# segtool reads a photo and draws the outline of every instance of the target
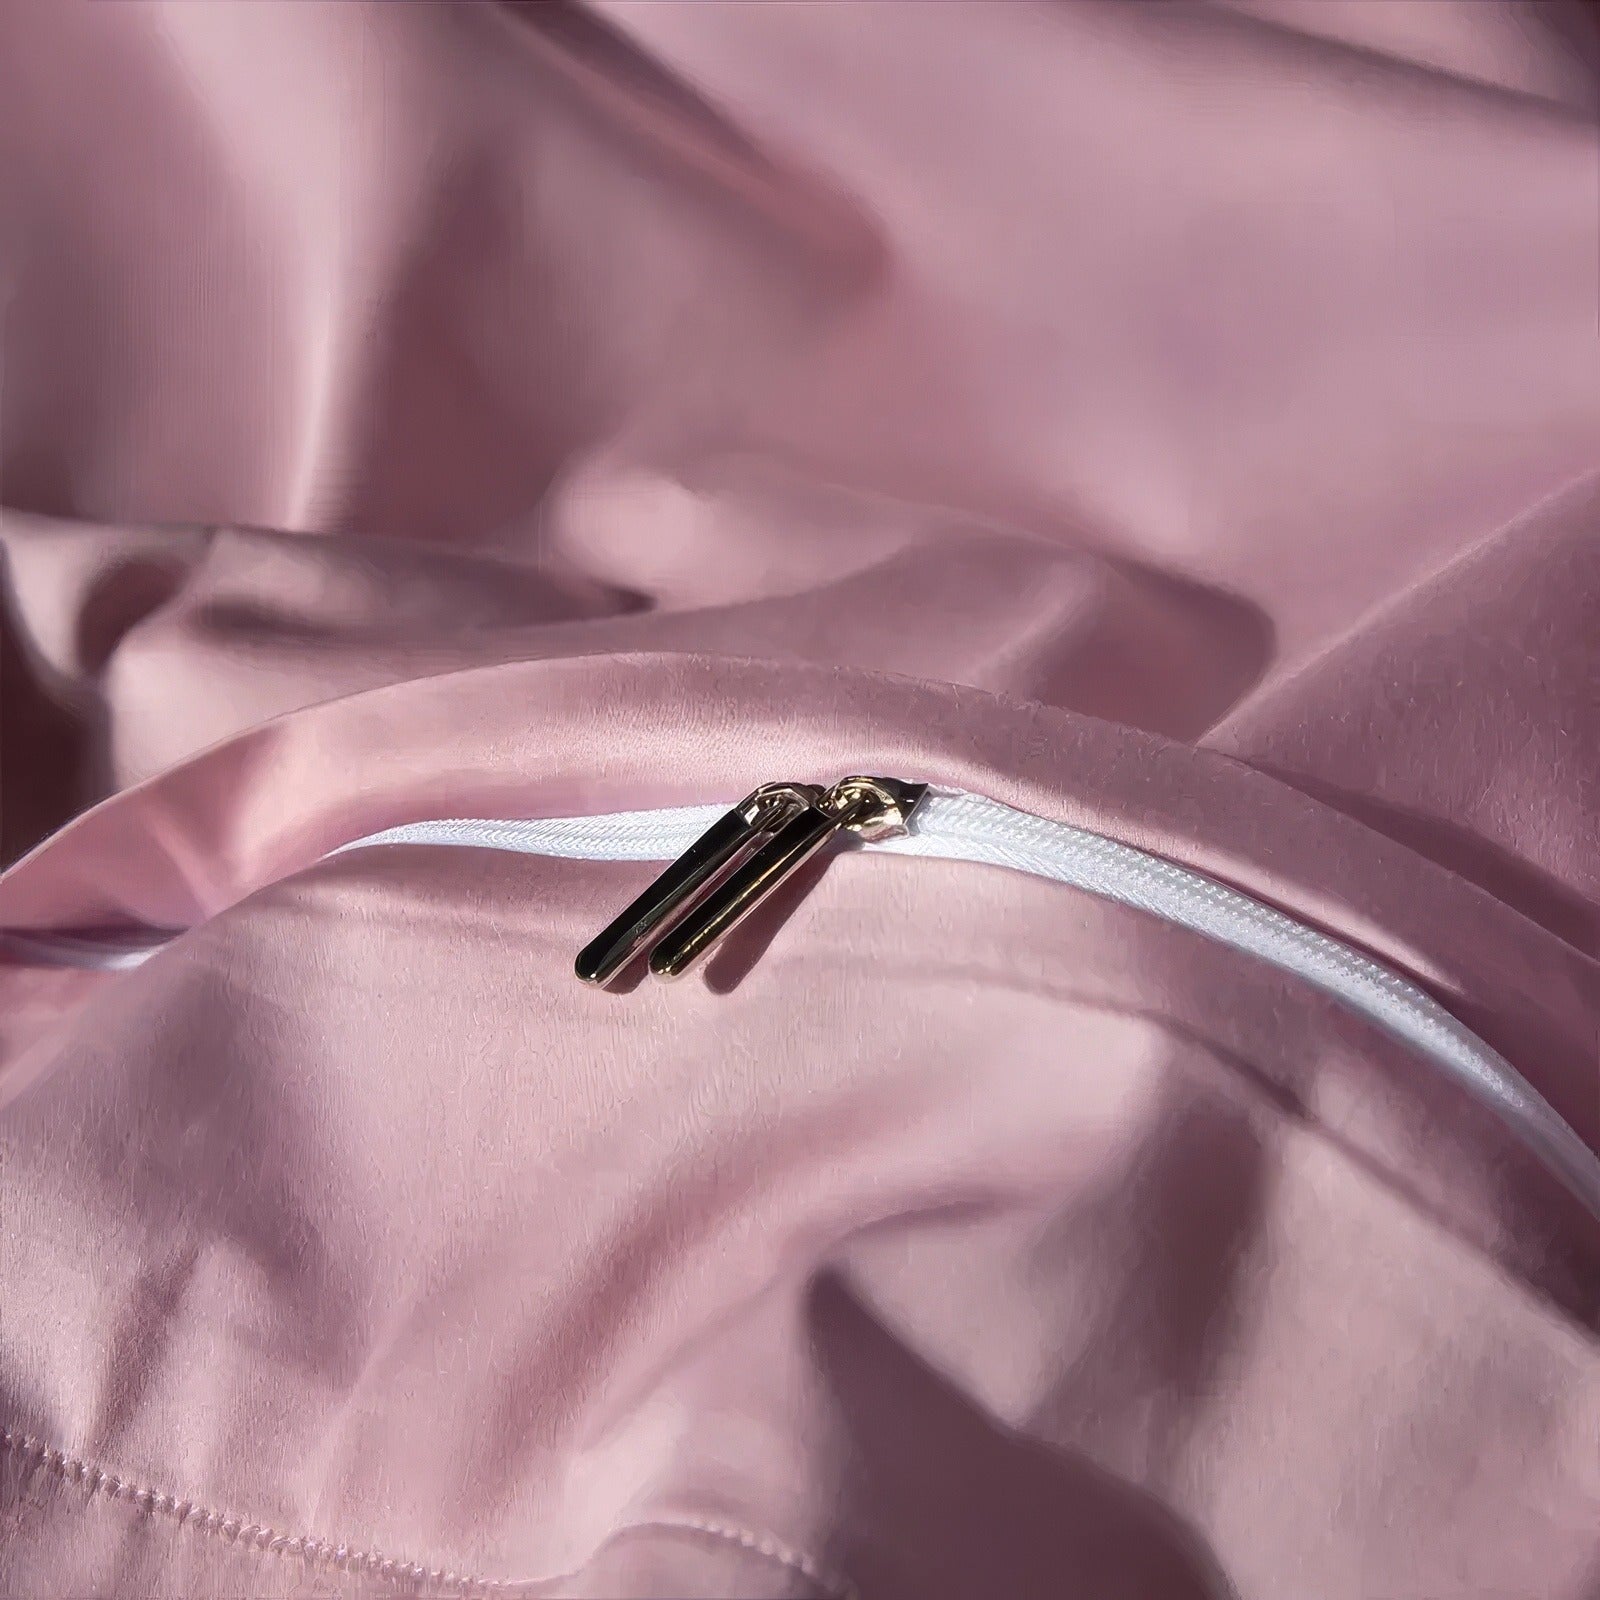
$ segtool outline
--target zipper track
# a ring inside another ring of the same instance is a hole
[[[906,835],[873,842],[855,841],[854,848],[1002,867],[1060,883],[1132,907],[1258,958],[1309,983],[1420,1053],[1483,1102],[1600,1218],[1600,1158],[1509,1063],[1424,991],[1374,959],[1247,895],[1164,859],[1090,831],[1036,816],[975,794],[933,789],[913,814]],[[349,842],[329,855],[394,844],[480,848],[568,859],[661,862],[682,855],[728,808],[712,805],[533,820],[447,819],[404,824]],[[102,946],[82,937],[3,935],[0,940],[51,964],[128,967],[147,959],[156,950]]]

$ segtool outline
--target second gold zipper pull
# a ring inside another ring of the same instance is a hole
[[[760,787],[727,812],[577,955],[575,973],[584,982],[603,987],[617,976],[650,941],[690,907],[696,895],[741,855],[789,819],[801,813],[821,791],[815,786],[777,783]]]
[[[716,824],[578,956],[577,972],[587,982],[604,984],[653,938],[649,969],[658,979],[669,980],[683,975],[801,865],[843,830],[871,839],[905,832],[912,813],[926,793],[928,785],[857,775],[841,780],[824,792],[809,785],[775,784],[758,791]]]

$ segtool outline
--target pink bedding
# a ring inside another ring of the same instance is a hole
[[[1600,229],[1592,10],[1480,0],[1161,4],[979,0],[603,0],[591,5],[11,3],[0,27],[0,1596],[476,1595],[1237,1600],[1593,1600],[1600,1592],[1600,1180],[1600,802]],[[1003,803],[1090,853],[1127,846],[1276,911],[1309,952],[1377,963],[1576,1154],[1553,1164],[1477,1086],[1333,991],[1146,905],[983,859],[828,849],[779,889],[689,978],[585,987],[572,958],[659,871],[652,858],[353,840],[428,819],[579,819],[730,803],[760,785],[865,771]]]

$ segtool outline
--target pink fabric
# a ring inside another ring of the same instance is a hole
[[[833,861],[733,938],[701,979],[601,995],[572,980],[571,956],[649,876],[650,868],[402,847],[317,861],[342,841],[415,817],[560,815],[733,798],[759,782],[873,770],[965,787],[1189,863],[1374,953],[1436,994],[1600,1150],[1600,286],[1592,13],[1481,0],[1075,4],[96,5],[22,0],[0,12],[0,501],[4,502],[0,932],[159,926],[191,931],[130,973],[0,964],[0,1595],[399,1594],[1590,1600],[1600,1576],[1600,1229],[1484,1109],[1411,1052],[1291,977],[1133,911],[987,867],[857,855]]]

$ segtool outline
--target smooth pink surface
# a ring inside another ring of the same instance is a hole
[[[1490,1117],[1422,1060],[1291,978],[1133,912],[990,868],[851,855],[737,935],[700,981],[597,995],[572,981],[570,959],[650,869],[406,847],[316,861],[340,842],[415,817],[554,815],[731,798],[761,781],[876,770],[959,785],[1183,860],[1372,951],[1437,994],[1600,1149],[1600,270],[1591,17],[1484,0],[1185,5],[983,3],[100,6],[28,2],[0,11],[0,542],[4,548],[0,931],[156,925],[192,931],[134,973],[0,968],[0,1595],[505,1593],[576,1595],[1590,1600],[1600,1573],[1600,1232]]]

